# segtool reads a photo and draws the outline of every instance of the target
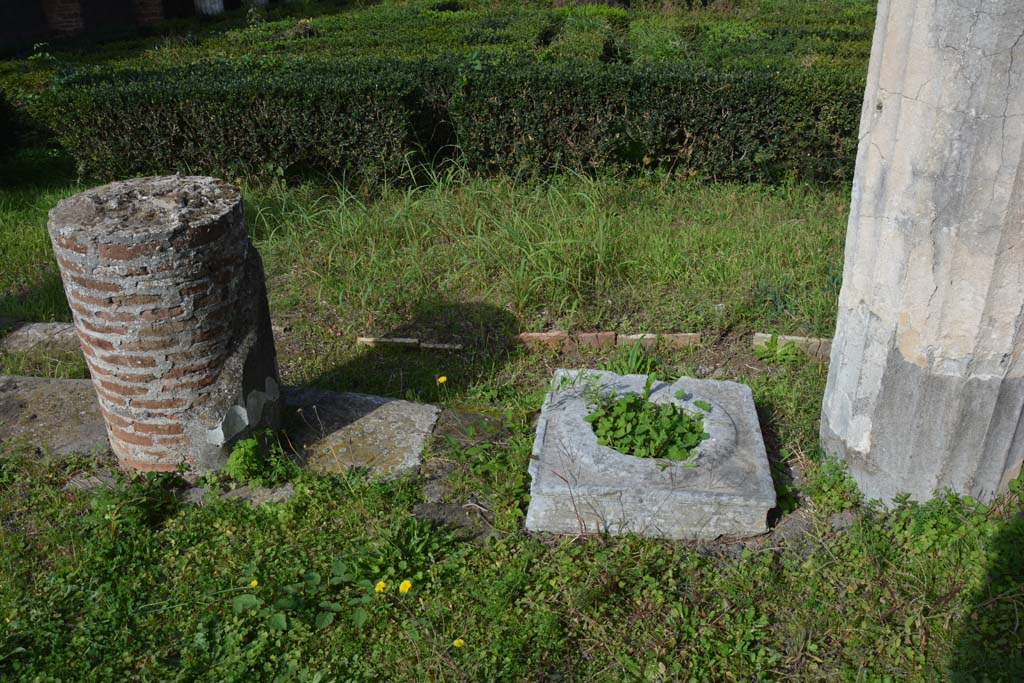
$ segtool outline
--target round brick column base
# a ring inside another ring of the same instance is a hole
[[[277,428],[281,416],[278,376],[261,260],[248,238],[239,189],[215,178],[171,176],[118,181],[62,200],[50,213],[49,232],[83,352],[88,363],[113,450],[123,466],[140,470],[171,470],[183,467],[194,474],[223,466],[233,441],[260,427]]]

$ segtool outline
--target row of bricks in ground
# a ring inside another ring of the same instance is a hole
[[[521,333],[514,336],[513,341],[532,349],[550,349],[562,351],[568,351],[581,348],[590,349],[611,349],[617,346],[631,346],[638,343],[644,348],[649,349],[654,348],[658,343],[675,348],[686,348],[700,344],[700,335],[696,333],[642,334],[628,335],[612,332],[586,332],[573,335],[559,331]],[[460,344],[453,344],[422,342],[415,338],[381,337],[367,337],[357,337],[357,345],[376,347],[390,347],[429,350],[460,350],[464,347]]]
[[[620,347],[628,348],[638,344],[647,351],[660,345],[665,348],[682,349],[700,346],[702,336],[698,333],[659,333],[619,334],[613,331],[602,331],[571,334],[561,331],[529,332],[515,335],[513,341],[534,350],[552,350],[564,352],[580,349],[599,350],[608,350]],[[752,338],[752,348],[764,346],[775,336],[780,346],[791,343],[810,357],[829,359],[832,340],[828,338],[771,335],[766,333],[755,333]],[[461,350],[463,345],[420,342],[417,338],[373,337],[357,337],[357,344],[374,347],[389,347],[430,350]]]
[[[0,352],[22,352],[30,345],[46,346],[49,338],[61,343],[67,338],[72,338],[74,346],[79,345],[71,323],[29,323],[18,328],[6,337],[0,336]],[[367,346],[392,346],[412,349],[458,351],[464,349],[462,344],[424,342],[415,338],[365,337],[357,337],[357,344]],[[633,344],[639,335],[619,335],[613,332],[593,332],[573,335],[577,348],[611,348],[621,343]],[[810,356],[828,359],[833,341],[829,338],[820,338],[782,335],[775,338],[780,346],[791,342],[799,349]],[[773,335],[766,333],[755,333],[752,338],[752,347],[756,348],[768,344]],[[33,327],[47,326],[47,336],[31,337]],[[685,345],[692,346],[699,345],[699,334],[697,339]],[[557,340],[564,333],[554,333]],[[15,321],[7,321],[8,325],[15,326]],[[643,341],[648,345],[652,343],[648,338]],[[524,333],[550,335],[550,333]],[[552,348],[546,344],[540,348]],[[0,321],[0,332],[4,327]],[[161,340],[158,344],[169,343]],[[190,344],[183,342],[183,347]]]

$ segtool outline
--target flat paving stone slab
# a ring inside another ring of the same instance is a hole
[[[441,411],[435,406],[356,393],[327,391],[301,387],[284,388],[285,402],[299,414],[303,426],[290,435],[295,446],[304,447],[309,469],[323,473],[337,472],[349,467],[365,467],[383,475],[392,475],[418,468],[423,450]],[[0,444],[25,445],[60,456],[109,450],[107,434],[90,379],[61,379],[0,375]]]
[[[23,353],[37,351],[72,353],[80,351],[80,344],[73,323],[27,323],[4,318],[0,318],[0,352],[15,353]]]
[[[24,444],[57,456],[66,456],[76,453],[92,453],[108,450],[109,446],[105,427],[91,380],[85,379],[56,379],[20,376],[0,375],[0,444]]]
[[[394,475],[416,469],[420,463],[422,452],[442,410],[436,406],[349,392],[336,392],[309,388],[293,387],[284,390],[285,404],[299,415],[301,426],[291,437],[304,449],[307,468],[322,473],[338,472],[351,467],[364,467],[382,475]]]
[[[643,393],[646,375],[619,375],[601,370],[559,370],[555,374],[552,391],[546,395],[538,422],[529,471],[532,477],[531,496],[526,519],[527,530],[570,534],[591,533],[632,533],[669,539],[708,540],[723,536],[740,537],[767,533],[767,513],[777,504],[769,466],[750,388],[740,383],[684,377],[675,382],[654,382],[649,399],[655,403],[672,402],[692,412],[704,413],[693,401],[705,400],[712,410],[705,414],[705,430],[711,436],[701,443],[692,462],[680,462],[636,457],[599,445],[590,424],[583,420],[588,413],[587,392]],[[682,389],[682,399],[675,396]]]

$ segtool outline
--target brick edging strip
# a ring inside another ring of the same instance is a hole
[[[562,331],[553,330],[546,332],[525,332],[513,336],[511,340],[533,350],[545,349],[567,351],[579,349],[608,350],[618,347],[628,348],[639,342],[642,348],[650,350],[659,345],[679,349],[695,347],[701,344],[701,333],[661,333],[619,334],[613,331],[598,331],[582,332],[571,335]],[[40,348],[74,351],[80,349],[72,323],[24,323],[8,319],[0,319],[0,332],[9,331],[6,335],[0,334],[0,352],[24,352]],[[461,351],[465,346],[455,343],[428,342],[413,338],[359,336],[355,341],[358,346],[404,348],[412,350],[441,351]],[[827,360],[830,356],[832,339],[786,335],[775,335],[780,346],[790,343],[810,356]],[[758,332],[751,337],[751,348],[767,345],[773,334]]]

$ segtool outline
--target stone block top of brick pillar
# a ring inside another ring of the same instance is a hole
[[[216,222],[239,205],[240,191],[228,183],[214,178],[197,176],[165,176],[140,178],[112,183],[75,195],[60,202],[50,213],[51,220],[56,220],[58,229],[63,231],[65,225],[72,226],[75,233],[88,232],[103,242],[109,236],[111,241],[138,242],[152,235],[185,229],[194,224],[208,224]]]

